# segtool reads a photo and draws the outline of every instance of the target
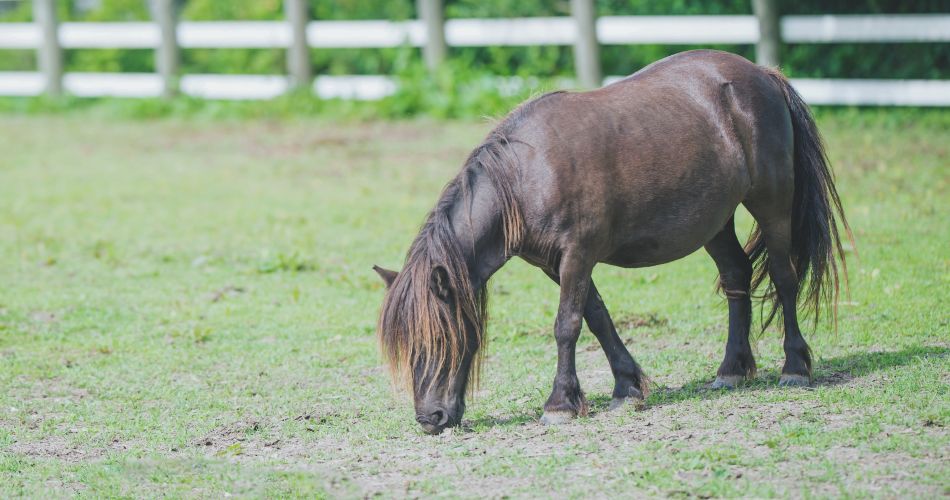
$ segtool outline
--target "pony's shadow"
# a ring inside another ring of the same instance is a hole
[[[922,358],[940,358],[950,354],[950,348],[939,346],[913,346],[902,350],[859,353],[817,360],[813,369],[815,377],[811,384],[803,389],[841,385],[878,371],[911,364]],[[679,387],[672,388],[656,387],[646,400],[645,410],[690,400],[707,400],[720,398],[734,392],[763,391],[783,391],[791,389],[777,386],[780,374],[776,369],[759,370],[755,379],[743,383],[735,389],[709,389],[711,378],[695,379]],[[465,422],[464,428],[468,431],[486,428],[519,426],[539,421],[540,409],[502,417],[483,417]],[[611,402],[610,396],[606,394],[587,395],[590,408],[589,417],[606,412]]]
[[[857,353],[817,360],[813,368],[814,380],[804,390],[840,385],[881,370],[908,365],[921,358],[932,358],[948,356],[950,348],[939,346],[914,346],[897,351],[884,351]],[[690,400],[706,400],[719,398],[735,392],[762,391],[786,391],[792,389],[778,386],[780,371],[773,369],[759,370],[755,379],[741,383],[736,389],[713,389],[709,387],[712,378],[695,379],[679,387],[672,388],[662,387],[655,388],[646,401],[646,408],[662,406]],[[610,401],[609,397],[604,397],[603,402],[596,407],[591,407],[592,413],[606,411]]]

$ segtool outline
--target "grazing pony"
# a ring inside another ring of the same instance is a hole
[[[719,270],[719,286],[728,300],[729,322],[725,355],[712,386],[730,388],[757,371],[750,344],[751,293],[768,280],[762,298],[771,304],[766,326],[782,308],[785,359],[780,385],[806,385],[811,377],[811,352],[800,332],[795,309],[800,298],[817,316],[820,303],[838,301],[838,259],[845,264],[835,217],[850,234],[816,126],[804,102],[780,72],[761,67],[733,54],[705,50],[680,53],[655,63],[620,81],[590,92],[554,92],[526,102],[504,119],[470,155],[460,173],[448,183],[412,244],[401,273],[374,267],[388,285],[378,322],[379,342],[395,378],[413,391],[417,422],[433,435],[462,421],[466,389],[479,372],[479,354],[486,350],[487,280],[514,255],[540,268],[561,287],[554,333],[558,350],[556,375],[541,421],[552,425],[586,413],[588,408],[575,371],[575,347],[584,319],[601,344],[615,379],[612,408],[629,399],[642,401],[647,393],[647,379],[625,347],[590,276],[597,263],[626,267],[654,266],[682,258],[704,246]],[[736,238],[733,214],[742,203],[758,224],[744,248]]]

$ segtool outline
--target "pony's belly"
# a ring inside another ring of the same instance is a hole
[[[610,255],[601,262],[608,264],[626,268],[647,267],[668,263],[687,256],[701,248],[705,242],[698,242],[691,244],[661,244],[657,239],[645,237],[633,240],[620,246]]]
[[[671,210],[666,212],[672,216],[660,218],[652,217],[648,219],[632,216],[627,219],[628,223],[614,229],[613,234],[626,236],[614,237],[609,255],[600,261],[609,264],[624,267],[647,267],[671,262],[687,256],[700,249],[720,231],[735,211],[736,204],[728,202],[715,205],[704,205],[704,209],[684,213]]]

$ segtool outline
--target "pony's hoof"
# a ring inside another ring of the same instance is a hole
[[[614,397],[611,402],[608,408],[608,411],[612,411],[627,405],[631,405],[637,410],[642,409],[645,405],[645,399],[641,391],[632,387],[629,390],[629,395],[625,397]]]
[[[644,399],[631,396],[623,398],[613,398],[608,408],[608,411],[613,411],[625,406],[632,406],[636,410],[641,410],[646,407]]]
[[[575,416],[574,412],[566,411],[545,411],[542,416],[540,422],[544,425],[561,425],[570,422]]]
[[[779,386],[788,387],[804,387],[810,385],[810,379],[806,376],[794,374],[784,374],[780,376]]]
[[[711,389],[735,389],[743,379],[743,377],[739,375],[719,375],[708,387]]]

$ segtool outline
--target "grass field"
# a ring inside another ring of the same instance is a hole
[[[753,496],[934,497],[950,494],[950,212],[950,120],[946,111],[908,112],[824,112],[820,117],[861,259],[851,258],[851,296],[843,299],[837,334],[826,320],[804,329],[816,356],[816,382],[806,390],[776,387],[783,356],[779,332],[767,330],[755,343],[760,376],[735,391],[705,391],[722,357],[726,334],[726,302],[714,293],[715,266],[703,251],[667,266],[633,271],[600,266],[594,276],[628,346],[655,382],[645,409],[605,412],[613,382],[606,361],[589,332],[582,335],[578,358],[581,383],[593,405],[591,416],[551,429],[537,423],[556,367],[552,328],[558,291],[540,272],[516,260],[493,279],[489,351],[481,387],[470,402],[463,427],[436,437],[421,434],[406,396],[393,392],[377,351],[373,328],[384,288],[370,266],[398,267],[428,208],[490,124],[465,122],[336,123],[321,121],[251,122],[114,121],[83,115],[0,118],[0,496],[360,496],[381,493],[385,496]]]

